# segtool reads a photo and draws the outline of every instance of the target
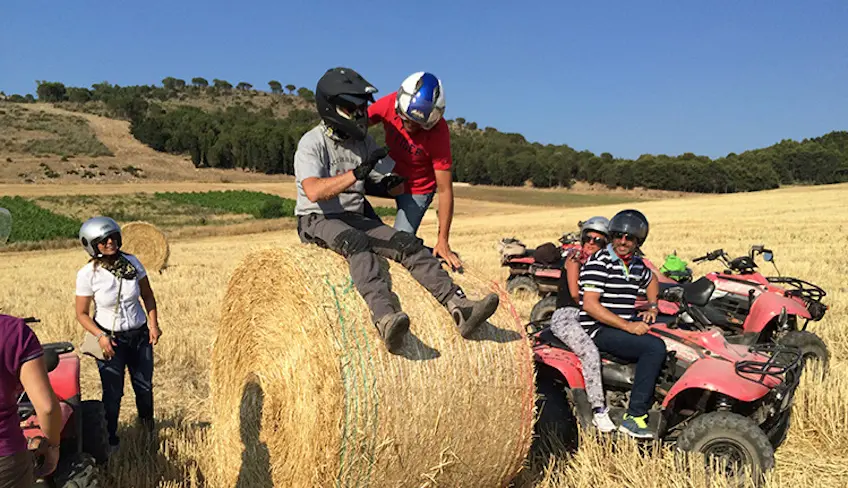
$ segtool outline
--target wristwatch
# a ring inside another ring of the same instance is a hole
[[[658,309],[658,306],[657,302],[649,302],[648,304],[650,309]]]

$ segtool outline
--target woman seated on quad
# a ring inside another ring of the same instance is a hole
[[[616,429],[615,424],[611,421],[606,404],[602,385],[600,355],[597,347],[581,325],[579,319],[579,289],[578,280],[581,267],[589,257],[607,245],[608,239],[608,219],[596,215],[581,224],[581,248],[568,250],[557,296],[556,309],[551,318],[551,332],[568,346],[580,359],[588,397],[594,412],[593,423],[601,432],[610,432]]]
[[[22,319],[0,314],[0,488],[30,488],[33,484],[33,476],[47,476],[54,471],[58,462],[62,418],[60,406],[49,382],[41,345],[33,332]],[[35,410],[39,424],[46,438],[38,447],[39,455],[45,456],[37,473],[33,471],[33,459],[20,426],[17,403],[22,390],[26,393]]]

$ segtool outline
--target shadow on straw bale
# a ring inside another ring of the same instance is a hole
[[[503,303],[480,336],[491,340],[463,340],[447,311],[397,263],[389,263],[393,288],[411,319],[412,335],[403,342],[402,355],[388,354],[373,324],[367,307],[352,284],[344,258],[317,246],[295,245],[280,249],[263,250],[248,255],[234,272],[228,285],[212,357],[213,445],[218,473],[225,484],[231,486],[247,473],[266,473],[261,446],[266,446],[273,486],[325,486],[357,484],[375,486],[505,486],[519,471],[530,447],[534,412],[534,378],[531,351],[504,291],[498,290]],[[491,292],[493,284],[467,274],[453,277],[472,299]],[[252,388],[262,392],[261,410],[255,405],[248,416],[240,415],[246,393]],[[257,425],[247,436],[243,430],[245,422]],[[259,448],[257,456],[248,453]]]

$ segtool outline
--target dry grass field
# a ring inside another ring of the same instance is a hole
[[[848,245],[848,185],[793,188],[758,193],[669,199],[636,204],[651,220],[651,231],[644,252],[656,262],[675,249],[686,260],[718,247],[738,256],[754,243],[765,243],[774,250],[779,271],[815,282],[829,292],[825,300],[832,307],[823,321],[810,326],[828,343],[832,355],[831,372],[823,381],[804,380],[796,397],[788,440],[777,451],[777,466],[767,480],[768,487],[848,487],[848,286],[845,279],[848,269],[843,246]],[[151,446],[134,428],[132,393],[128,384],[122,412],[122,448],[105,469],[106,486],[137,487],[222,487],[210,434],[211,407],[209,378],[211,353],[228,279],[243,257],[254,250],[290,245],[297,241],[293,229],[246,235],[191,238],[171,244],[170,268],[149,278],[157,295],[164,334],[156,349],[155,394],[159,443]],[[516,487],[692,487],[721,486],[720,480],[707,481],[701,468],[677,465],[671,452],[661,449],[641,454],[632,441],[611,443],[589,437],[574,458],[533,459],[514,482]],[[39,316],[43,323],[34,326],[42,342],[68,340],[78,343],[82,333],[73,316],[74,274],[87,261],[82,249],[0,254],[0,306],[6,314]],[[516,236],[533,246],[556,239],[563,231],[572,230],[578,220],[597,214],[610,216],[628,204],[575,208],[528,207],[505,204],[480,205],[476,212],[469,200],[453,223],[452,244],[475,274],[502,282],[507,273],[498,263],[495,245],[499,237]],[[99,381],[93,360],[84,359],[82,373],[83,398],[100,398]],[[436,217],[429,211],[420,233],[432,245],[436,236]],[[515,304],[523,318],[527,317],[533,302],[522,301]],[[423,477],[410,480],[410,486],[441,486]],[[710,264],[693,266],[697,274],[710,270]]]

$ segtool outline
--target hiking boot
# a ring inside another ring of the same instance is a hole
[[[622,423],[619,427],[619,430],[635,438],[653,438],[654,436],[647,423],[648,417],[646,414],[638,417],[635,417],[629,414],[624,414]]]
[[[492,315],[496,311],[499,304],[499,299],[498,294],[492,293],[478,301],[470,300],[463,296],[455,295],[445,304],[458,327],[462,337],[466,338]]]
[[[400,348],[404,336],[408,330],[410,323],[408,315],[403,312],[396,312],[382,316],[375,324],[375,325],[383,340],[388,350],[393,353]]]
[[[608,433],[616,430],[617,428],[609,416],[609,410],[605,408],[594,412],[592,422],[599,431],[604,433]]]

